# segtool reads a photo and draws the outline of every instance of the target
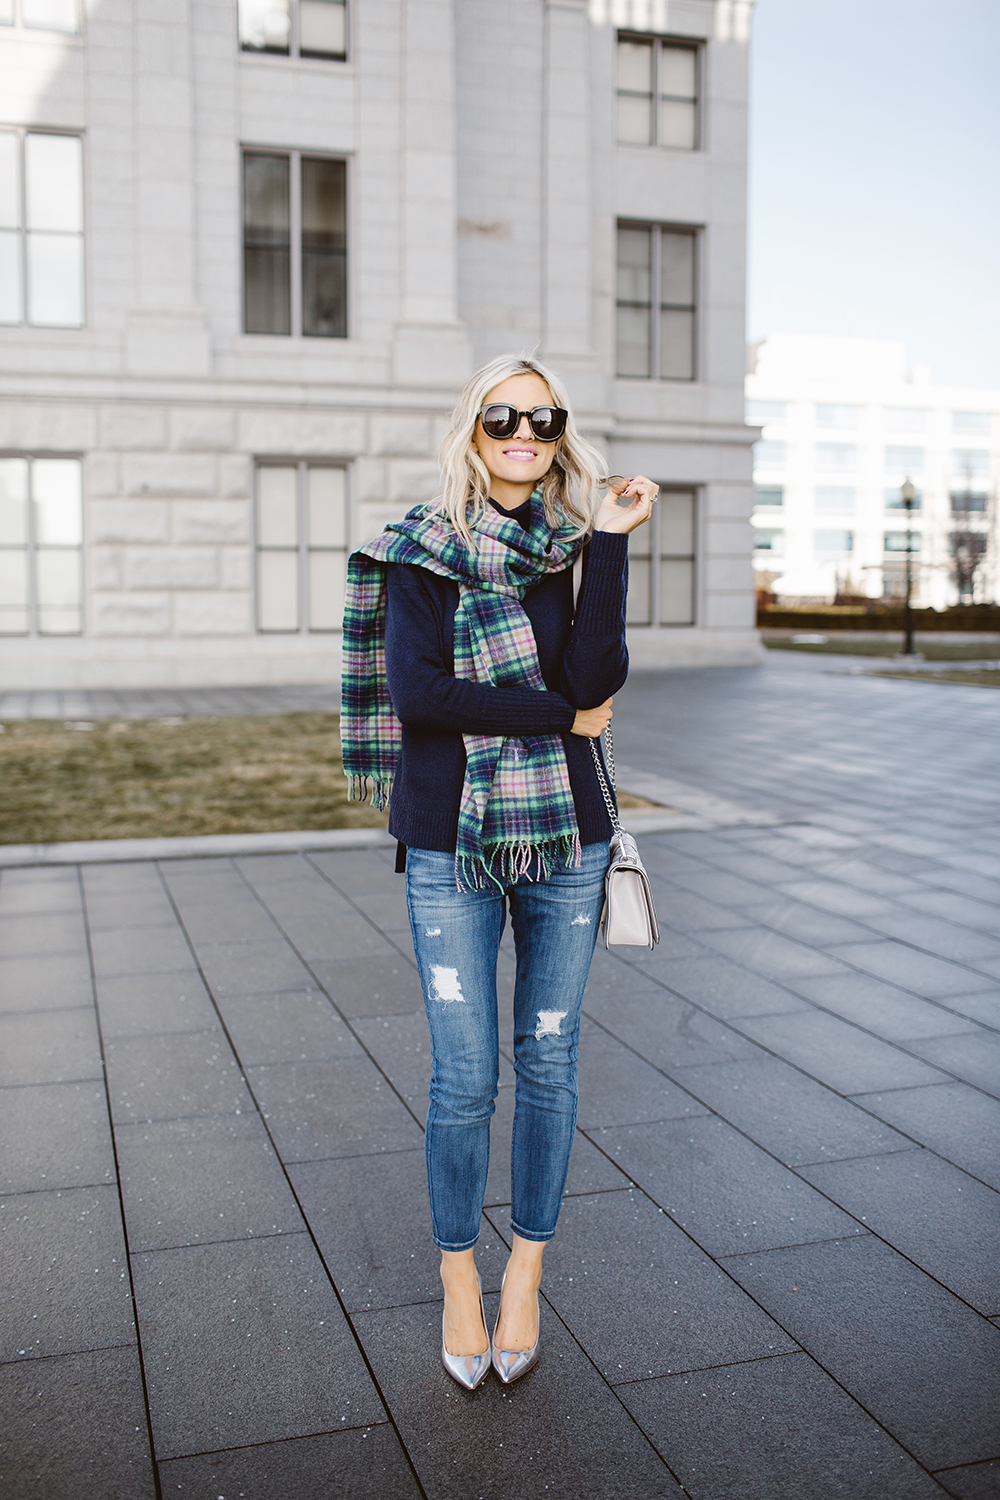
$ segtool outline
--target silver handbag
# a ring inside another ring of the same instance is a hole
[[[642,946],[651,950],[660,939],[648,875],[641,861],[635,838],[622,828],[595,741],[591,738],[590,745],[595,768],[614,832],[610,844],[610,861],[605,877],[605,903],[602,925],[606,950],[612,945]],[[608,763],[614,785],[614,758],[610,726],[606,731]]]

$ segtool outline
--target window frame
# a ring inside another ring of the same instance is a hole
[[[342,636],[342,625],[328,629],[312,627],[309,623],[310,588],[309,581],[309,558],[312,551],[344,553],[345,563],[352,551],[353,514],[350,489],[350,462],[343,458],[313,457],[307,458],[267,455],[254,459],[252,534],[253,566],[253,606],[254,634],[272,636]],[[296,515],[298,540],[295,547],[262,546],[258,540],[259,494],[258,475],[265,468],[296,469]],[[263,552],[297,552],[298,626],[287,629],[264,629],[260,623],[261,596],[258,558]],[[310,547],[308,539],[307,512],[308,501],[307,473],[310,468],[337,469],[344,474],[344,547]]]
[[[26,631],[0,632],[0,640],[79,639],[87,634],[87,512],[84,479],[84,455],[79,452],[60,452],[48,450],[0,449],[0,461],[14,459],[26,461],[28,468],[27,537],[23,549],[14,545],[0,544],[0,551],[26,551],[28,566],[28,591],[27,610],[29,623]],[[37,540],[37,519],[35,513],[33,467],[35,462],[53,460],[75,462],[79,465],[80,483],[80,542],[72,544],[39,544]],[[78,553],[80,594],[80,629],[73,631],[42,631],[39,627],[40,609],[36,559],[41,550],[58,551],[72,551]]]
[[[240,176],[241,338],[290,339],[343,343],[351,338],[353,321],[351,268],[352,262],[352,156],[348,153],[256,144],[240,143]],[[247,313],[246,253],[247,241],[245,160],[249,156],[285,157],[289,165],[289,274],[290,328],[288,333],[250,332],[246,329]],[[304,159],[343,162],[345,173],[344,201],[345,223],[345,330],[343,334],[306,334],[303,330],[302,164]]]
[[[702,553],[702,485],[673,482],[659,485],[659,500],[646,527],[637,529],[633,534],[639,540],[639,532],[646,531],[650,539],[648,562],[650,566],[649,617],[646,621],[627,621],[627,630],[678,630],[696,628],[701,617],[701,569],[700,564]],[[662,587],[661,564],[665,561],[683,561],[691,564],[691,620],[679,622],[661,622]],[[671,495],[691,496],[692,500],[691,553],[667,553],[662,550],[661,539],[662,500]],[[628,617],[628,602],[626,598],[626,617]]]
[[[26,32],[33,36],[41,35],[48,36],[56,35],[65,38],[74,38],[79,42],[82,37],[84,21],[83,8],[80,0],[74,0],[76,15],[76,26],[72,32],[59,27],[39,27],[24,22],[22,0],[12,0],[14,15],[9,25],[9,31]],[[0,23],[0,36],[8,27],[8,23]]]
[[[237,0],[235,19],[237,52],[240,58],[265,59],[272,63],[290,62],[312,64],[324,67],[331,65],[344,67],[352,62],[351,32],[353,7],[350,0],[344,0],[343,7],[345,15],[345,50],[343,54],[320,54],[300,51],[300,0],[290,0],[290,18],[289,47],[287,52],[264,48],[245,47],[240,37],[239,5]]]
[[[618,235],[621,230],[643,230],[651,233],[650,299],[648,303],[624,302],[615,296],[615,380],[639,380],[685,385],[697,384],[701,379],[701,363],[702,247],[705,231],[704,226],[623,218],[615,220],[615,248],[614,259],[616,282],[618,270]],[[685,235],[693,241],[693,303],[689,306],[662,302],[661,272],[662,266],[661,237],[665,233]],[[618,373],[618,312],[621,307],[648,307],[651,321],[650,336],[650,372],[644,376]],[[665,310],[690,311],[692,324],[691,347],[691,376],[666,375],[659,373],[661,364],[661,313]]]
[[[634,31],[624,28],[615,33],[615,121],[614,142],[616,146],[644,150],[665,150],[689,153],[704,151],[704,64],[705,45],[701,39],[661,33]],[[621,90],[617,84],[617,50],[620,42],[649,43],[653,48],[652,104],[652,140],[646,143],[622,141],[617,137],[617,102],[620,96],[648,98],[631,90]],[[681,102],[693,102],[660,92],[661,58],[664,45],[693,52],[695,56],[694,145],[689,148],[660,143],[660,100],[676,98]]]
[[[15,229],[1,232],[18,234],[21,306],[21,317],[17,323],[0,323],[0,329],[22,329],[79,332],[88,327],[88,278],[87,171],[86,131],[82,129],[65,129],[54,127],[39,127],[2,123],[0,133],[16,135],[18,141],[19,197],[20,225]],[[80,231],[30,231],[28,224],[28,197],[26,141],[29,136],[68,138],[78,141],[80,148],[80,192],[81,226]],[[79,323],[34,323],[29,317],[28,236],[33,232],[55,233],[66,238],[78,238],[81,243],[81,319]],[[56,33],[65,36],[70,33]]]

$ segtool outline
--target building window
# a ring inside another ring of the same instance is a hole
[[[238,19],[240,46],[243,51],[336,60],[345,60],[347,56],[347,13],[345,0],[238,0]]]
[[[75,635],[82,631],[82,480],[80,459],[0,456],[0,635]]]
[[[761,424],[773,421],[783,420],[786,416],[786,403],[782,401],[755,399],[750,399],[745,402],[745,420],[752,424]]]
[[[653,225],[620,224],[618,228],[617,263],[617,374],[624,377],[694,380],[696,376],[697,231]]]
[[[856,492],[854,488],[849,486],[817,486],[815,492],[815,502],[817,509],[845,511],[853,511],[856,503]]]
[[[817,425],[828,427],[845,428],[855,428],[858,424],[860,410],[858,406],[844,405],[818,405],[816,409],[816,419]]]
[[[780,486],[757,486],[754,493],[755,503],[758,506],[781,507],[783,503],[784,489]]]
[[[9,26],[19,25],[27,29],[53,31],[75,35],[79,29],[79,21],[77,0],[0,0],[0,25]]]
[[[754,466],[766,467],[783,466],[786,460],[786,445],[783,441],[763,439],[753,445],[753,458]]]
[[[989,433],[991,425],[991,414],[987,412],[952,412],[952,425],[954,432],[966,432]]]
[[[342,465],[290,463],[259,464],[256,475],[256,575],[257,629],[261,632],[328,632],[342,629],[348,553],[348,517],[346,471]]]
[[[817,553],[830,555],[853,552],[853,532],[848,530],[817,530],[814,534],[814,546]]]
[[[924,448],[913,446],[890,445],[885,448],[884,459],[886,468],[910,472],[918,472],[923,469],[924,461]]]
[[[617,140],[622,144],[653,145],[676,149],[693,150],[699,147],[699,121],[698,92],[699,54],[697,45],[650,37],[619,35],[617,49]]]
[[[755,529],[753,543],[755,551],[766,551],[776,556],[784,554],[784,532],[779,530]]]
[[[347,337],[347,266],[346,161],[291,152],[246,151],[243,160],[244,276],[244,332],[255,334],[301,335],[308,337]]]
[[[958,515],[967,515],[973,513],[986,513],[988,498],[986,492],[981,490],[976,491],[970,488],[961,491],[955,490],[950,493],[950,505],[952,513]]]
[[[952,454],[953,472],[957,474],[973,474],[980,475],[987,474],[989,470],[989,451],[984,449],[955,449]]]
[[[81,327],[84,321],[84,280],[82,142],[80,136],[4,129],[0,131],[0,324],[27,324],[40,327]]]
[[[884,509],[906,509],[899,487],[891,487],[884,490]],[[922,502],[922,493],[916,490],[911,505],[911,510],[920,511]]]
[[[891,408],[886,410],[886,428],[891,431],[923,431],[925,427],[927,414],[925,410],[912,408]]]
[[[816,446],[816,460],[818,467],[827,469],[834,468],[854,468],[856,464],[856,448],[853,444],[819,443]]]
[[[909,549],[910,553],[918,553],[920,549],[920,534],[903,532],[884,532],[884,552],[889,553],[906,553]],[[912,538],[908,546],[908,535]]]
[[[629,582],[627,620],[630,625],[684,626],[695,624],[696,594],[696,493],[692,490],[662,490],[650,522],[629,534]]]

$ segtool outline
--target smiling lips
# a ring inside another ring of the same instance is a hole
[[[504,448],[503,453],[504,457],[509,458],[515,461],[526,462],[531,462],[537,459],[539,455],[537,451],[524,448]]]

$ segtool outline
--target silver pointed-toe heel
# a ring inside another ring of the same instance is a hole
[[[442,1316],[442,1347],[441,1351],[442,1363],[446,1371],[459,1385],[470,1391],[475,1390],[485,1378],[489,1371],[491,1364],[492,1344],[484,1353],[464,1356],[451,1354],[447,1351],[444,1333],[444,1310]],[[484,1330],[488,1333],[483,1302],[481,1280],[476,1273],[479,1281],[480,1303]]]
[[[509,1384],[521,1377],[537,1362],[540,1350],[540,1312],[539,1315],[539,1329],[534,1346],[530,1350],[516,1351],[505,1351],[496,1347],[496,1328],[499,1323],[499,1311],[492,1341],[492,1365],[503,1384]],[[505,1273],[501,1285],[501,1304],[505,1277]]]

